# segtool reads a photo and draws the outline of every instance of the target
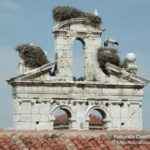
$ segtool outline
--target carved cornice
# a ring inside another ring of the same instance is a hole
[[[83,24],[88,23],[90,23],[88,19],[84,18],[73,18],[71,19],[70,19],[57,23],[55,27],[54,28],[54,29],[58,29],[63,27],[69,24],[69,25],[72,24],[85,23]]]
[[[16,82],[12,82],[11,85],[14,86],[18,85],[19,86],[29,85],[30,86],[49,86],[58,87],[56,86],[63,87],[76,87],[85,88],[89,87],[94,88],[94,87],[99,88],[135,88],[139,89],[144,88],[144,84],[126,83],[119,83],[115,84],[111,83],[98,83],[98,80],[97,82],[91,81],[14,81]]]

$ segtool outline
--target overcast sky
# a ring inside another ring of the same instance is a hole
[[[77,7],[94,13],[94,9],[97,9],[103,21],[103,28],[106,28],[106,31],[103,35],[103,39],[107,38],[108,35],[119,41],[120,45],[119,52],[122,58],[129,52],[135,52],[137,57],[137,62],[139,69],[139,74],[146,78],[150,79],[150,46],[149,42],[150,28],[150,0],[112,0],[114,1],[106,0],[40,0],[0,0],[0,52],[1,50],[0,59],[0,127],[4,127],[6,128],[12,126],[12,101],[10,87],[6,84],[6,80],[15,75],[17,70],[16,70],[19,59],[17,54],[14,49],[17,44],[24,43],[33,42],[39,45],[46,51],[49,58],[51,61],[53,59],[54,53],[53,37],[51,32],[53,23],[52,16],[51,12],[53,7],[57,5],[68,5]],[[150,128],[150,121],[149,117],[150,111],[150,87],[146,87],[145,92],[144,103],[143,108],[144,128]]]

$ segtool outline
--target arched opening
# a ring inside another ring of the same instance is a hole
[[[84,62],[84,50],[85,44],[84,40],[80,38],[76,38],[76,39],[73,44],[73,48],[72,52],[73,56],[72,58],[73,58],[72,62],[73,74],[73,80],[78,81],[82,81],[86,78],[85,77],[84,65],[85,67]]]
[[[93,109],[89,114],[89,129],[93,129],[91,130],[97,129],[95,130],[100,129],[98,130],[106,129],[106,122],[107,124],[106,120],[105,122],[106,114],[103,110],[99,109]]]
[[[62,108],[58,108],[54,113],[54,119],[55,117],[54,122],[54,129],[69,129],[71,125],[71,113],[66,109]]]

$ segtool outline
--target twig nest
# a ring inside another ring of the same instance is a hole
[[[117,49],[111,48],[105,48],[103,47],[98,49],[97,58],[99,65],[99,66],[106,75],[109,75],[109,73],[106,68],[106,63],[110,63],[116,65],[116,66],[120,66],[120,59],[117,53]]]
[[[43,50],[38,46],[31,44],[24,44],[17,46],[16,49],[19,53],[19,55],[23,61],[25,66],[31,68],[36,68],[41,66],[49,62]]]
[[[58,6],[54,8],[53,11],[53,17],[56,22],[60,22],[74,18],[86,18],[93,27],[98,27],[102,22],[101,18],[93,13],[85,12],[82,11],[78,9],[72,7],[66,6]]]

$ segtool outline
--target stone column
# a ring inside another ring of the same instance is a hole
[[[71,122],[71,129],[76,130],[78,129],[76,125],[76,120],[72,119]]]
[[[94,81],[95,75],[95,67],[93,61],[94,63],[93,59],[94,61],[94,55],[96,50],[93,44],[94,40],[90,39],[92,38],[88,38],[86,39],[85,40],[86,44],[85,45],[85,76],[86,80],[92,81],[93,79]]]
[[[99,67],[97,60],[97,51],[98,49],[101,45],[101,37],[100,39],[99,35],[91,35],[85,39],[85,74],[86,80],[93,81],[99,80],[102,79],[103,81],[103,77],[104,75]]]
[[[54,129],[54,124],[55,118],[52,116],[51,115],[49,122],[49,129],[52,130]]]
[[[85,130],[89,130],[89,118],[85,120],[84,127]]]
[[[141,129],[142,131],[143,127],[143,116],[142,118],[143,114],[142,107],[142,102],[139,106],[139,129]]]
[[[70,42],[71,43],[70,37],[67,36],[67,33],[63,32],[57,32],[59,33],[55,33],[55,48],[57,55],[57,60],[58,72],[58,76],[57,74],[58,79],[63,80],[72,80],[72,60],[70,46],[71,46]]]
[[[25,66],[23,59],[20,59],[20,61],[18,65],[18,69],[17,73],[19,74],[23,74],[32,70],[31,68]]]

